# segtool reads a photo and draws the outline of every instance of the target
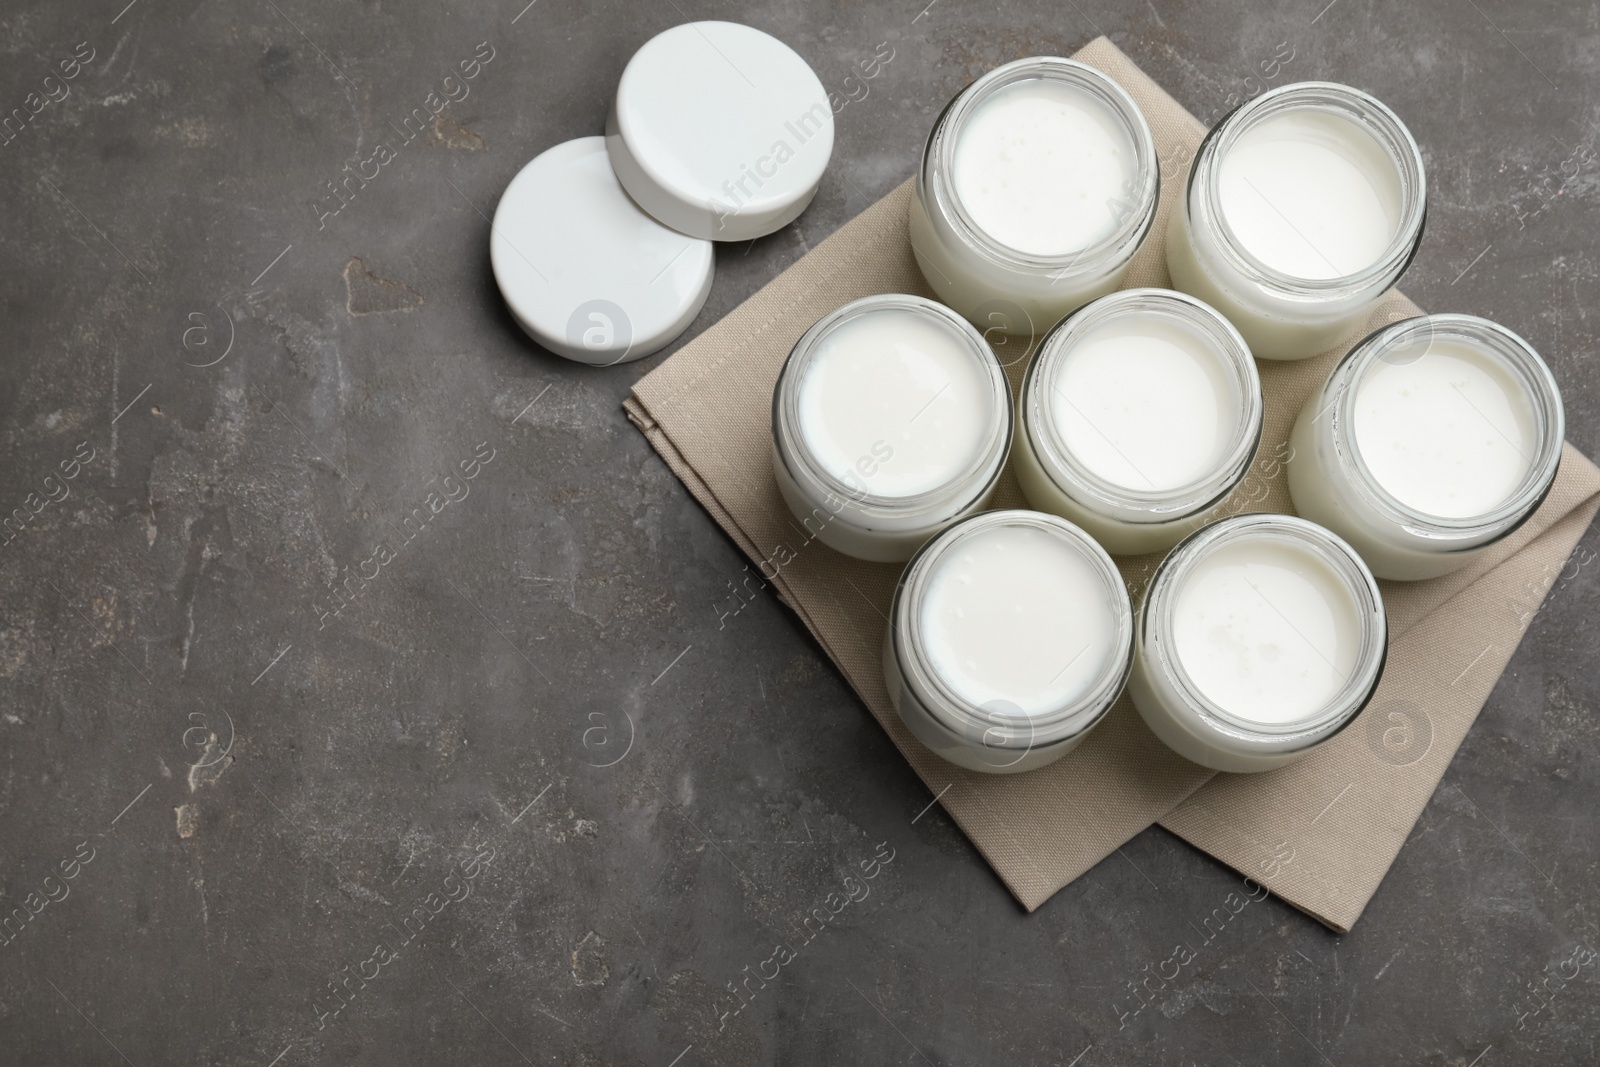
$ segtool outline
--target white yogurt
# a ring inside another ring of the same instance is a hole
[[[939,118],[928,140],[908,214],[909,242],[922,273],[940,299],[985,331],[1037,337],[1074,309],[1117,288],[1154,221],[1159,187],[1159,169],[1150,128],[1129,93],[1105,74],[1076,60],[1034,56],[998,67],[964,89]]]
[[[1083,338],[1068,352],[1048,401],[1066,446],[1091,472],[1117,485],[1135,490],[1162,491],[1185,485],[1214,467],[1223,449],[1230,444],[1240,405],[1233,381],[1214,349],[1188,329],[1167,320],[1121,320],[1108,323]]]
[[[1500,362],[1461,342],[1422,342],[1373,363],[1358,385],[1354,407],[1353,434],[1369,471],[1384,489],[1405,505],[1429,515],[1460,519],[1490,512],[1510,497],[1527,475],[1535,449],[1534,417],[1528,393]]]
[[[1142,607],[1129,692],[1143,720],[1158,737],[1181,756],[1214,769],[1233,772],[1261,771],[1291,763],[1334,735],[1364,707],[1380,682],[1388,629],[1376,580],[1352,548],[1331,532],[1301,518],[1278,515],[1247,515],[1221,520],[1195,534],[1170,555],[1152,581]]]
[[[1032,715],[1057,709],[1077,699],[1101,672],[1112,649],[1117,627],[1099,573],[1079,549],[1042,529],[1024,526],[996,526],[966,540],[942,557],[928,575],[921,620],[922,640],[930,663],[943,682],[965,701],[980,707],[998,700]]]
[[[1224,216],[1243,247],[1273,269],[1296,278],[1327,279],[1355,274],[1375,264],[1392,242],[1398,229],[1401,207],[1400,178],[1392,161],[1373,137],[1348,119],[1327,111],[1305,110],[1277,114],[1248,129],[1233,145],[1220,166],[1220,192]]]
[[[1310,82],[1284,86],[1262,94],[1225,118],[1203,143],[1168,224],[1167,260],[1174,287],[1203,299],[1229,317],[1259,359],[1303,359],[1331,349],[1356,334],[1409,264],[1421,239],[1426,208],[1426,178],[1420,149],[1400,119],[1380,101],[1345,85]]]
[[[1360,631],[1355,604],[1345,584],[1319,556],[1289,543],[1240,543],[1223,547],[1198,563],[1176,593],[1174,635],[1177,654],[1190,678],[1209,699],[1238,717],[1262,724],[1292,723],[1318,711],[1346,683],[1358,652]]]
[[[1404,320],[1378,330],[1352,348],[1305,403],[1292,432],[1293,460],[1288,466],[1289,488],[1297,513],[1331,529],[1355,547],[1375,574],[1390,581],[1435,578],[1464,566],[1517,527],[1543,501],[1557,473],[1563,443],[1564,417],[1559,389],[1546,364],[1525,340],[1496,323],[1472,316],[1443,313]]]
[[[955,146],[953,177],[956,192],[974,222],[998,242],[1026,253],[1049,256],[1076,252],[1109,236],[1117,225],[1118,201],[1132,184],[1138,162],[1131,136],[1122,122],[1101,100],[1070,83],[1047,79],[1033,79],[1010,84],[978,103],[962,127]]]
[[[829,474],[849,484],[855,479],[874,496],[909,497],[944,486],[974,462],[995,428],[988,371],[963,338],[939,322],[906,310],[890,309],[847,321],[820,342],[799,388],[800,431],[809,449]]]
[[[1002,369],[990,346],[972,325],[949,308],[915,295],[883,294],[857,300],[823,317],[796,343],[776,382],[773,403],[773,468],[778,489],[808,541],[813,538],[851,556],[881,562],[902,562],[945,526],[982,508],[993,494],[1012,439],[1012,397]]]
[[[1121,693],[1132,661],[1133,621],[1126,588],[1107,553],[1081,529],[1054,515],[1003,509],[972,516],[944,531],[912,559],[898,586],[885,639],[883,665],[886,687],[902,720],[921,743],[950,762],[985,773],[1020,773],[1054,762],[1080,743]]]
[[[1033,507],[1062,516],[1084,528],[1114,555],[1142,554],[1168,548],[1204,524],[1244,474],[1260,436],[1263,410],[1258,372],[1243,339],[1220,314],[1197,299],[1168,290],[1134,289],[1111,294],[1088,306],[1049,336],[1031,364],[1022,388],[1015,470],[1024,493]]]

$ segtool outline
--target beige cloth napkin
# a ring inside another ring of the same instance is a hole
[[[852,560],[811,539],[782,503],[771,473],[770,400],[777,373],[794,342],[822,315],[865,295],[901,291],[931,296],[913,260],[904,221],[913,186],[909,180],[845,226],[636,384],[624,407],[664,459],[812,632],[911,764],[1025,907],[1031,909],[1156,821],[1338,930],[1348,930],[1378,886],[1527,626],[1600,503],[1600,470],[1567,445],[1556,488],[1524,528],[1461,572],[1428,582],[1384,585],[1392,632],[1385,680],[1369,709],[1332,742],[1293,766],[1260,775],[1216,775],[1171,753],[1148,731],[1125,695],[1080,748],[1052,766],[1017,776],[990,776],[962,770],[933,755],[912,736],[891,707],[880,671],[880,647],[899,567]],[[1204,128],[1103,37],[1076,54],[1122,83],[1145,111],[1163,161],[1162,207],[1151,238],[1136,258],[1126,286],[1168,286],[1161,235]],[[1343,349],[1298,363],[1261,363],[1267,422],[1256,464],[1230,505],[1236,510],[1290,511],[1283,466],[1289,429],[1305,398],[1325,377]],[[1371,318],[1370,328],[1420,312],[1405,296],[1391,292]],[[1136,598],[1160,558],[1154,556],[1118,560]],[[1013,476],[1006,472],[993,507],[1027,507]],[[1015,387],[1026,361],[1015,358],[1009,369]]]

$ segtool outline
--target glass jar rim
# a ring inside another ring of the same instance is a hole
[[[796,342],[781,368],[773,392],[772,424],[776,455],[799,485],[809,483],[831,498],[849,502],[858,513],[867,518],[904,519],[947,509],[953,498],[970,501],[982,498],[1003,472],[1011,438],[1014,414],[1009,387],[993,349],[971,323],[944,305],[912,294],[878,294],[855,300],[823,316]],[[820,463],[800,429],[799,396],[804,377],[823,340],[852,319],[887,310],[910,312],[949,331],[983,367],[990,386],[989,405],[990,429],[988,437],[963,468],[938,487],[908,496],[883,496],[844,481]]]
[[[1193,224],[1197,197],[1204,209],[1200,221],[1206,226],[1224,260],[1241,276],[1286,298],[1322,302],[1350,298],[1371,290],[1384,291],[1402,275],[1419,250],[1426,222],[1427,188],[1425,168],[1420,148],[1406,125],[1387,105],[1363,91],[1339,83],[1310,81],[1287,84],[1267,91],[1229,112],[1212,127],[1197,150],[1186,189],[1185,208]],[[1359,272],[1325,279],[1302,278],[1274,268],[1249,251],[1236,234],[1222,209],[1219,172],[1227,151],[1250,129],[1276,115],[1297,109],[1318,110],[1338,114],[1370,135],[1394,165],[1401,191],[1401,210],[1395,234],[1381,256]]]
[[[1323,411],[1331,411],[1331,432],[1335,457],[1356,474],[1351,480],[1370,506],[1387,519],[1425,537],[1466,539],[1479,548],[1484,533],[1502,537],[1514,530],[1533,513],[1549,493],[1559,467],[1564,439],[1564,410],[1558,386],[1549,367],[1526,340],[1504,326],[1476,316],[1452,313],[1415,316],[1381,327],[1356,344],[1330,374],[1327,388],[1338,390],[1333,400],[1324,402]],[[1517,490],[1491,512],[1459,518],[1431,515],[1400,501],[1381,484],[1365,461],[1354,430],[1354,409],[1362,380],[1376,363],[1387,362],[1396,351],[1428,343],[1438,336],[1457,341],[1498,362],[1526,389],[1535,423],[1537,449]]]
[[[1152,653],[1157,667],[1188,706],[1212,730],[1241,742],[1269,746],[1282,753],[1299,751],[1326,740],[1347,726],[1370,702],[1380,682],[1387,657],[1387,618],[1377,581],[1355,550],[1333,532],[1300,517],[1271,514],[1248,514],[1221,519],[1192,534],[1172,550],[1153,575],[1139,615],[1140,643]],[[1207,696],[1191,678],[1172,642],[1178,596],[1187,577],[1200,562],[1224,546],[1258,538],[1288,541],[1316,556],[1341,579],[1355,606],[1362,638],[1345,684],[1314,713],[1285,723],[1264,723],[1232,713]]]
[[[977,78],[952,98],[933,124],[916,177],[920,196],[932,189],[957,237],[984,258],[1004,268],[1049,271],[1055,281],[1105,269],[1105,262],[1121,253],[1123,258],[1130,258],[1154,224],[1160,185],[1159,159],[1147,120],[1130,94],[1108,74],[1077,60],[1053,56],[1034,56],[1006,63]],[[1049,255],[1024,252],[998,241],[975,222],[954,185],[954,154],[967,120],[979,104],[998,92],[1022,81],[1047,79],[1066,82],[1088,92],[1115,115],[1135,150],[1136,172],[1128,198],[1135,206],[1106,237],[1073,252]]]
[[[896,587],[890,614],[890,637],[904,684],[934,721],[957,736],[970,736],[970,731],[980,730],[986,747],[1016,751],[1048,747],[1081,735],[1101,720],[1121,693],[1132,667],[1134,619],[1125,584],[1108,554],[1092,537],[1062,517],[1017,509],[983,512],[958,521],[921,547],[908,563]],[[1034,716],[1020,710],[1000,717],[1023,722],[1018,726],[997,724],[995,711],[970,703],[949,686],[924,653],[921,618],[928,580],[943,556],[970,538],[1004,525],[1042,530],[1078,551],[1100,577],[1117,626],[1111,653],[1090,685],[1073,702]]]
[[[1211,306],[1187,294],[1155,287],[1117,291],[1090,303],[1065,318],[1044,337],[1026,371],[1020,393],[1023,428],[1047,478],[1067,497],[1112,509],[1123,523],[1154,524],[1177,521],[1209,509],[1230,493],[1255,455],[1263,433],[1264,403],[1258,370],[1249,348],[1235,327]],[[1090,470],[1076,458],[1060,433],[1052,404],[1046,403],[1049,389],[1059,390],[1058,378],[1067,351],[1093,330],[1127,316],[1157,313],[1177,321],[1210,346],[1238,390],[1236,420],[1228,444],[1210,469],[1184,484],[1166,490],[1140,490],[1115,483]]]

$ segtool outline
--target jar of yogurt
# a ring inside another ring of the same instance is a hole
[[[1132,289],[1105,296],[1068,317],[1046,337],[1026,372],[1019,402],[1013,469],[1032,506],[1064,517],[1085,529],[1114,555],[1132,555],[1168,549],[1209,520],[1246,473],[1262,434],[1263,402],[1258,370],[1241,336],[1219,313],[1195,298],[1169,290]]]
[[[781,495],[808,535],[850,556],[881,562],[903,562],[930,537],[958,519],[982,509],[992,495],[1006,459],[1012,434],[1012,396],[998,359],[977,329],[947,307],[918,296],[890,294],[862,298],[823,317],[796,343],[777,380],[773,398],[773,467]]]
[[[1296,761],[1346,727],[1368,703],[1380,680],[1388,648],[1386,619],[1376,580],[1353,550],[1333,533],[1298,517],[1254,514],[1220,520],[1195,534],[1172,551],[1153,577],[1139,615],[1129,692],[1143,720],[1162,741],[1186,759],[1223,772],[1266,771]]]
[[[886,686],[902,719],[921,742],[943,758],[966,768],[988,773],[1020,773],[1054,762],[1079,744],[1122,692],[1131,661],[1133,622],[1125,585],[1105,551],[1079,528],[1055,516],[1019,510],[986,512],[952,526],[925,546],[905,569],[893,600],[883,659]]]
[[[1160,181],[1154,141],[1147,123],[1129,94],[1109,77],[1084,63],[1058,57],[1035,57],[1008,63],[979,78],[954,98],[936,122],[926,145],[909,214],[910,240],[921,271],[940,299],[983,329],[1038,335],[1081,305],[1118,287],[1154,220]]]
[[[1206,137],[1193,162],[1185,195],[1170,214],[1166,255],[1174,287],[1214,305],[1237,327],[1258,359],[1301,359],[1326,351],[1359,332],[1378,301],[1408,267],[1421,241],[1426,211],[1426,181],[1421,151],[1401,120],[1377,99],[1355,89],[1334,83],[1310,82],[1283,86],[1263,93],[1225,117]]]
[[[1555,481],[1564,437],[1564,413],[1558,386],[1539,354],[1520,336],[1488,320],[1468,315],[1442,314],[1408,319],[1378,330],[1353,348],[1306,403],[1292,432],[1288,481],[1296,512],[1333,530],[1353,545],[1379,578],[1413,580],[1438,576],[1459,568],[1520,526],[1543,501]]]

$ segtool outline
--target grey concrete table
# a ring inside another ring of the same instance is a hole
[[[1271,898],[1251,904],[1173,981],[1152,977],[1240,879],[1161,830],[1147,831],[1031,916],[1023,914],[797,625],[624,419],[619,403],[645,363],[592,371],[538,351],[510,321],[489,276],[487,215],[516,169],[552,143],[598,132],[622,64],[650,35],[687,18],[736,18],[777,34],[805,55],[837,99],[838,146],[817,200],[796,224],[753,244],[719,247],[717,284],[692,336],[910,173],[934,114],[967,79],[1012,57],[1069,52],[1103,31],[1203,119],[1270,83],[1327,77],[1370,89],[1405,117],[1425,149],[1433,185],[1428,237],[1404,287],[1427,308],[1486,314],[1529,336],[1557,370],[1575,443],[1598,456],[1596,130],[1600,19],[1593,5],[1345,0],[1218,4],[762,2],[753,5],[496,0],[454,5],[308,0],[6,0],[1,18],[1,222],[0,512],[24,515],[0,536],[0,910],[13,917],[0,950],[0,1062],[7,1064],[912,1064],[1579,1064],[1599,1059],[1598,862],[1600,534],[1587,535],[1363,921],[1341,938]],[[886,42],[894,58],[867,80],[858,67]],[[428,94],[455,97],[434,120]]]

